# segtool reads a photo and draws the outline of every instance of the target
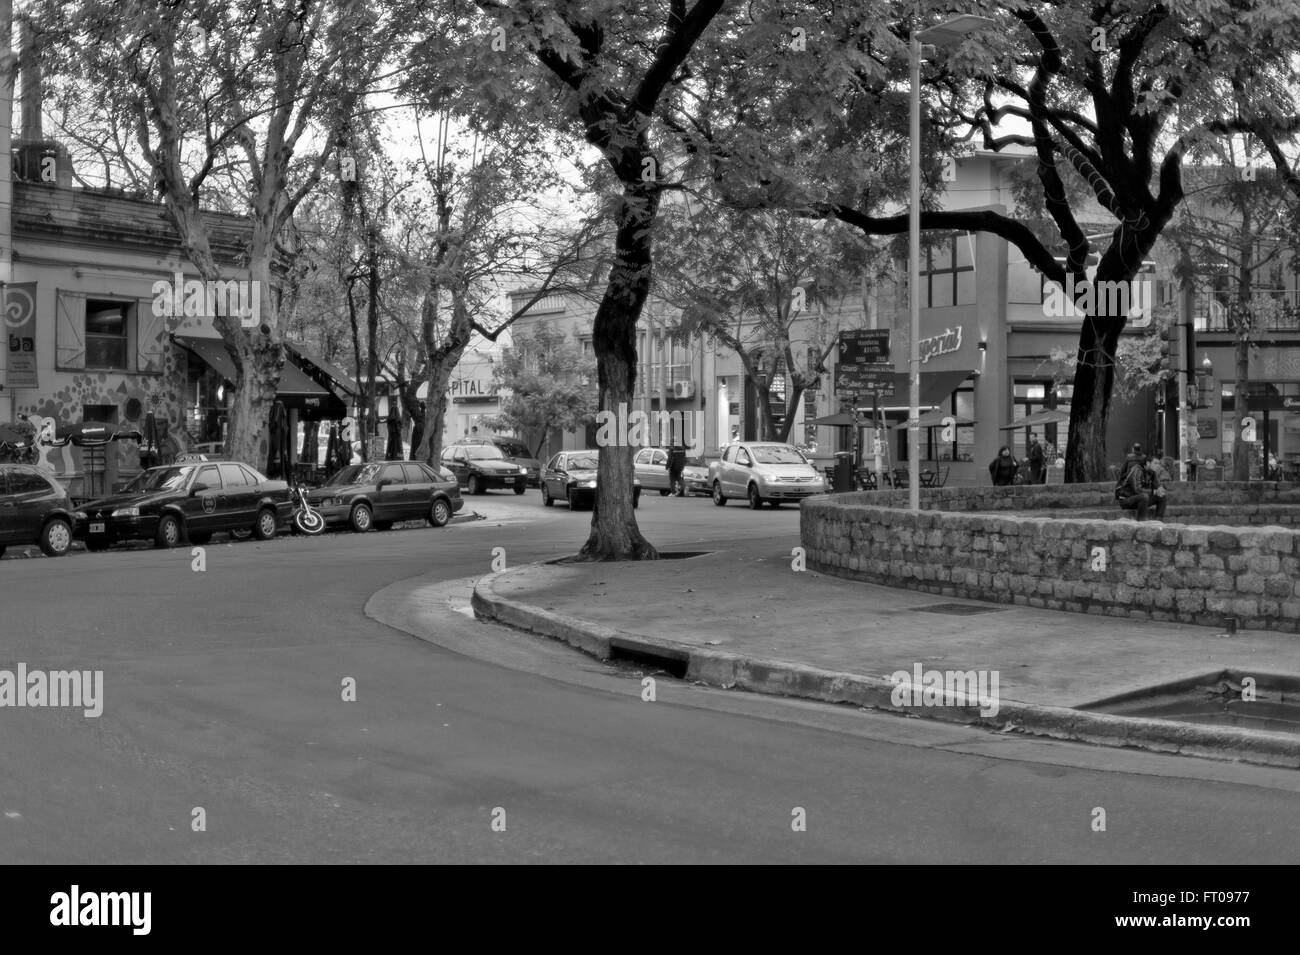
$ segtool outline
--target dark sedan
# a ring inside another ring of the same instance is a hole
[[[157,547],[174,547],[185,541],[200,545],[207,543],[215,532],[251,530],[260,540],[272,539],[288,519],[292,511],[289,486],[283,481],[268,479],[250,466],[237,462],[206,462],[168,465],[144,470],[117,495],[84,504],[77,513],[76,537],[84,540],[89,551],[102,550],[118,542],[141,539],[153,541]]]
[[[548,461],[542,472],[541,492],[543,504],[549,507],[557,500],[567,501],[572,510],[584,505],[594,505],[597,485],[598,452],[590,450],[557,453]],[[640,481],[634,478],[633,485],[633,508],[638,507],[641,490]]]
[[[339,470],[322,486],[309,492],[308,500],[324,517],[327,525],[349,525],[354,531],[389,530],[398,521],[423,520],[436,527],[446,526],[453,514],[462,509],[464,503],[456,476],[446,469],[436,469],[419,462],[388,461],[349,465]]]
[[[0,464],[0,556],[8,545],[25,545],[36,543],[47,556],[63,556],[70,549],[75,523],[75,519],[66,491],[49,476],[33,465]]]
[[[454,474],[462,487],[471,495],[480,494],[491,488],[511,489],[517,494],[523,494],[527,486],[528,473],[526,468],[508,461],[501,449],[494,445],[464,445],[456,444],[444,449],[441,456],[442,466]]]

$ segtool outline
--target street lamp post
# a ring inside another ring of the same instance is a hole
[[[910,270],[909,281],[910,332],[909,339],[909,416],[908,424],[909,508],[919,512],[919,468],[920,337],[919,259],[920,255],[920,73],[925,44],[950,45],[959,41],[967,34],[995,22],[990,18],[973,15],[964,15],[950,18],[935,26],[913,33],[909,42],[911,82],[910,113],[910,154],[909,245]]]

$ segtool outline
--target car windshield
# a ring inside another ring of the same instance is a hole
[[[528,449],[521,444],[511,443],[504,443],[496,445],[506,457],[521,458],[531,458],[532,456]]]
[[[720,455],[714,454],[691,457],[686,459],[685,466],[707,468],[711,463],[720,459]]]
[[[373,483],[377,478],[380,466],[375,464],[347,465],[330,477],[322,486],[338,486],[354,484],[366,484]]]
[[[469,446],[465,449],[470,460],[474,460],[503,459],[504,455],[498,447],[491,445],[484,445],[482,446]]]
[[[803,455],[796,449],[787,445],[773,445],[769,446],[755,446],[751,448],[755,462],[759,464],[773,465],[792,464],[806,464],[807,462]]]
[[[179,490],[184,487],[190,475],[194,470],[194,466],[171,466],[149,469],[142,472],[123,488],[123,493],[141,493]]]
[[[587,455],[577,455],[569,457],[567,466],[569,470],[596,470],[598,467],[598,456],[594,454]]]

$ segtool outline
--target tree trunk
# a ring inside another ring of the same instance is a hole
[[[445,421],[448,404],[448,384],[452,372],[458,363],[464,350],[463,344],[448,349],[440,349],[431,359],[427,378],[428,392],[419,448],[414,459],[437,466],[442,448],[442,438],[445,428]]]
[[[621,404],[631,409],[636,375],[636,325],[650,289],[652,248],[651,229],[658,207],[658,194],[644,183],[626,182],[616,214],[617,229],[614,261],[605,293],[597,310],[593,327],[593,348],[596,356],[599,387],[599,409],[617,412]],[[633,470],[633,447],[600,447],[596,496],[589,538],[577,556],[584,561],[657,559],[658,552],[640,533],[632,506]]]
[[[214,318],[214,325],[223,335],[228,353],[235,359],[236,373],[224,452],[230,460],[242,461],[256,467],[265,462],[269,451],[268,424],[271,410],[275,401],[281,370],[285,362],[284,349],[280,341],[271,282],[270,252],[262,255],[254,254],[250,263],[252,293],[259,296],[259,314],[262,320],[257,327],[243,328],[239,316],[221,315]]]
[[[1234,397],[1234,417],[1236,421],[1232,446],[1233,462],[1233,481],[1248,481],[1250,477],[1250,459],[1247,453],[1248,443],[1242,439],[1242,420],[1250,415],[1247,404],[1247,393],[1249,389],[1249,333],[1239,325],[1234,341],[1235,374]]]
[[[377,237],[372,224],[368,236],[367,263],[367,328],[368,342],[367,346],[368,390],[367,400],[368,418],[364,432],[363,446],[369,444],[369,438],[378,433],[377,397],[378,389],[377,379],[379,370],[378,349],[380,274]],[[390,389],[389,403],[392,414],[393,396]]]
[[[1116,323],[1090,316],[1083,324],[1071,403],[1070,431],[1066,452],[1066,483],[1081,483],[1107,480],[1109,476],[1107,468],[1106,437],[1110,399],[1114,383],[1115,353],[1120,329]]]
[[[790,396],[787,403],[784,423],[778,440],[789,444],[789,438],[793,425],[794,419],[805,389],[804,384],[792,384]]]
[[[360,331],[356,305],[354,295],[354,281],[349,278],[346,282],[346,295],[351,334],[352,351],[355,377],[359,384],[358,405],[358,422],[361,438],[361,457],[363,462],[368,461],[368,443],[364,439],[366,434],[367,408],[369,389],[365,381],[361,356]]]

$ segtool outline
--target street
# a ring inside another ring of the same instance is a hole
[[[440,637],[475,647],[471,657],[444,649],[368,617],[367,602],[393,584],[417,577],[468,593],[464,580],[491,572],[495,547],[510,566],[575,553],[585,537],[591,513],[544,507],[533,492],[467,497],[465,512],[484,510],[492,520],[234,544],[219,538],[205,548],[206,569],[196,572],[190,548],[122,550],[0,562],[6,612],[0,626],[0,665],[104,671],[103,715],[86,719],[78,709],[8,707],[0,712],[0,863],[666,862],[1232,863],[1293,861],[1300,810],[1295,772],[993,734],[969,727],[687,685],[659,673],[657,700],[643,702],[640,671],[593,660],[566,647],[475,620],[461,606],[438,619]],[[798,508],[761,511],[654,495],[643,498],[637,520],[658,547],[720,550],[749,535],[798,535]],[[1105,809],[1106,831],[1094,831],[1095,808]]]

